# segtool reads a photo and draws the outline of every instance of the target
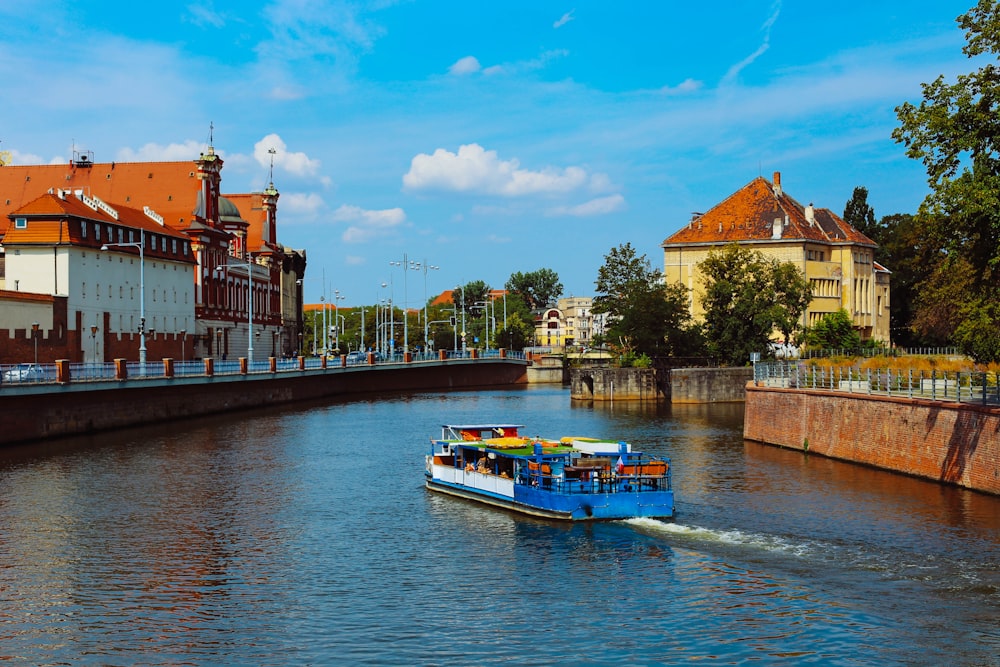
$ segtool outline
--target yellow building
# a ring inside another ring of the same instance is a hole
[[[702,315],[701,289],[704,279],[698,267],[711,251],[732,243],[747,247],[783,262],[790,262],[800,269],[812,285],[813,299],[803,316],[803,326],[814,326],[824,315],[843,309],[852,317],[856,329],[864,340],[873,339],[889,344],[889,271],[873,260],[877,244],[827,209],[803,206],[783,191],[779,172],[775,172],[772,183],[760,176],[704,214],[695,214],[690,222],[663,242],[665,280],[669,283],[680,282],[689,289],[691,313],[697,318]]]

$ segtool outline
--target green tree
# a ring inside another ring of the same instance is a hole
[[[842,349],[850,350],[857,349],[861,344],[860,336],[854,327],[849,314],[843,308],[835,312],[826,314],[812,327],[805,331],[803,337],[807,345],[814,348],[831,350]]]
[[[851,199],[846,203],[843,217],[844,221],[873,240],[877,240],[878,232],[874,210],[867,202],[868,191],[866,187],[858,186],[854,188]]]
[[[941,75],[933,83],[923,84],[923,101],[917,106],[907,102],[895,108],[900,125],[893,133],[894,140],[905,145],[907,156],[923,161],[931,191],[921,205],[921,213],[930,225],[924,232],[952,259],[960,257],[966,262],[970,280],[964,294],[956,295],[954,289],[931,289],[933,283],[939,287],[950,280],[937,272],[921,288],[923,307],[939,311],[953,307],[957,314],[952,332],[963,331],[962,340],[969,341],[969,332],[979,330],[973,321],[964,326],[964,317],[981,318],[984,304],[995,297],[1000,276],[1000,115],[1000,68],[996,65],[1000,54],[1000,4],[995,0],[980,0],[977,5],[957,19],[966,36],[965,54],[982,62],[982,66],[950,83]],[[925,293],[933,291],[945,297],[959,297],[957,304],[935,303]],[[979,351],[991,349],[989,345],[977,345]]]
[[[594,303],[592,312],[596,314],[607,313],[609,317],[608,328],[602,338],[621,348],[626,355],[688,355],[698,353],[698,329],[692,325],[688,304],[688,291],[680,284],[666,285],[659,270],[653,269],[645,255],[638,256],[630,243],[612,249],[605,257],[605,264],[599,268]]]
[[[771,356],[771,336],[777,328],[789,342],[800,326],[799,321],[811,298],[810,284],[799,270],[789,263],[783,264],[756,251],[731,244],[723,248],[711,251],[698,268],[706,279],[703,288],[704,330],[709,352],[723,362],[732,365],[746,365],[752,351]]]
[[[553,270],[544,268],[526,273],[516,272],[511,275],[507,282],[505,287],[507,291],[520,295],[526,302],[530,309],[539,309],[554,305],[556,300],[563,294],[563,287],[559,280],[558,276]]]

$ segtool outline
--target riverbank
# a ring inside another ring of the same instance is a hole
[[[1000,495],[1000,407],[985,405],[931,400],[924,398],[802,388],[787,388],[751,382],[746,385],[744,435],[746,439],[867,465],[993,494]]]
[[[44,384],[4,387],[0,404],[0,446],[66,436],[87,434],[134,426],[181,421],[193,417],[344,396],[395,392],[500,387],[526,383],[527,361],[514,359],[454,359],[406,363],[228,375],[181,376],[57,384]]]

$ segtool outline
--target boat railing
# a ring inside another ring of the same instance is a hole
[[[668,461],[655,460],[624,466],[618,468],[607,466],[565,466],[561,472],[553,472],[552,466],[531,462],[521,474],[519,482],[566,494],[574,494],[657,491],[670,490],[671,482],[669,465]]]

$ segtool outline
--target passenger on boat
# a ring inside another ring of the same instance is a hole
[[[477,465],[477,472],[481,473],[486,474],[490,473],[490,471],[486,457],[482,457],[479,461]]]

